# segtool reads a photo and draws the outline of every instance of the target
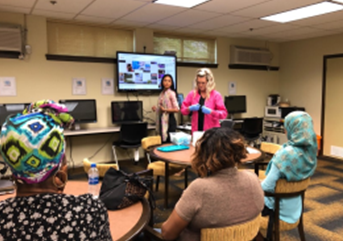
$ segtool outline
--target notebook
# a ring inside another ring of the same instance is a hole
[[[164,152],[169,152],[183,150],[189,149],[189,146],[181,145],[170,145],[168,146],[158,147],[157,150]]]

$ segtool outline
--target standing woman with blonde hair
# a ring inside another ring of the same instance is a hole
[[[215,84],[214,77],[210,69],[206,68],[202,68],[197,70],[196,75],[194,82],[194,90],[190,91],[182,104],[181,111],[182,115],[189,115],[192,111],[192,132],[197,131],[204,131],[211,128],[216,127],[220,127],[219,119],[226,119],[228,113],[225,107],[222,97],[219,92],[215,90]]]

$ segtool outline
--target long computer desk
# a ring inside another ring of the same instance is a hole
[[[120,132],[120,126],[116,126],[118,127],[112,127],[94,128],[85,129],[75,130],[65,130],[64,132],[64,136],[67,137],[79,136],[88,135],[104,134]],[[150,125],[149,123],[148,128],[148,130],[155,130],[156,126],[157,125]]]

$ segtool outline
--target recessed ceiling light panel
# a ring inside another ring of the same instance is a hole
[[[338,11],[343,9],[343,5],[338,4],[330,2],[322,2],[320,3],[311,5],[304,7],[273,15],[267,16],[268,17],[263,17],[260,19],[271,21],[283,23],[294,21],[307,18],[316,16],[332,12]]]
[[[343,3],[343,0],[333,0],[333,2],[336,2]]]
[[[190,8],[194,7],[195,6],[211,0],[154,0],[156,1],[152,1],[155,3],[168,5],[181,7]]]

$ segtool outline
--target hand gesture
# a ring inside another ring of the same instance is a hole
[[[189,105],[189,110],[192,111],[198,111],[200,108],[200,104],[195,104],[190,106]]]
[[[202,112],[205,114],[210,114],[212,111],[213,110],[205,106],[202,106]]]

